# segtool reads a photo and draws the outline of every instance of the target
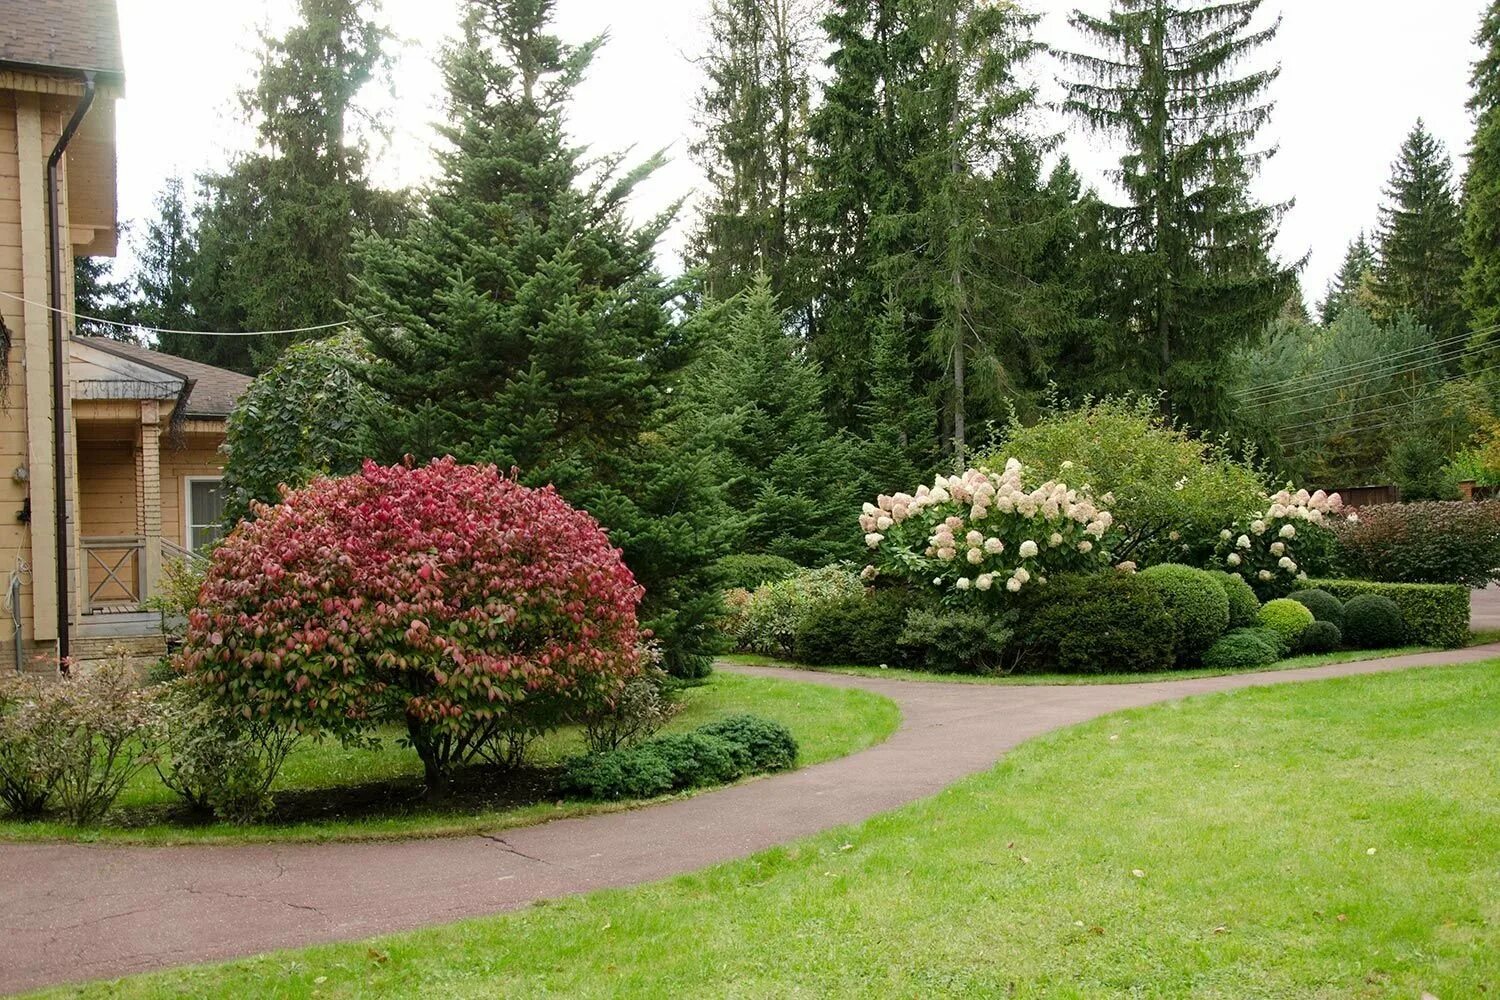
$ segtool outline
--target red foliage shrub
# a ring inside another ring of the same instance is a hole
[[[1459,584],[1478,588],[1500,579],[1500,501],[1481,502],[1433,502],[1369,506],[1360,510],[1356,520],[1336,522],[1341,568],[1347,576],[1373,581],[1397,583]]]
[[[443,781],[452,766],[489,753],[495,742],[555,726],[570,713],[611,699],[640,668],[640,632],[635,614],[642,591],[596,521],[565,503],[551,488],[531,489],[501,476],[493,466],[464,466],[449,458],[414,467],[366,464],[359,475],[315,481],[237,527],[215,551],[185,641],[183,665],[216,699],[244,714],[279,719],[289,726],[350,739],[381,723],[404,721],[433,783]]]

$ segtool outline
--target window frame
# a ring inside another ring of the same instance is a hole
[[[193,484],[198,483],[212,483],[222,485],[224,476],[220,475],[188,475],[183,477],[183,548],[189,552],[197,553],[199,550],[194,544]]]

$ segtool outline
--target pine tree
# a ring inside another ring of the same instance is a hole
[[[706,456],[671,423],[670,396],[694,346],[669,320],[667,308],[679,292],[654,270],[653,249],[670,216],[637,228],[626,221],[625,200],[660,158],[622,172],[620,157],[590,160],[566,137],[566,114],[573,93],[602,42],[600,38],[572,47],[548,32],[553,0],[469,0],[459,36],[442,57],[448,99],[440,175],[417,218],[400,234],[363,240],[353,312],[376,357],[366,375],[396,411],[386,434],[416,457],[445,453],[516,469],[527,483],[549,483],[604,522],[647,592],[644,611],[676,670],[690,674],[706,666],[713,595],[700,574],[728,544],[715,513],[717,481],[697,475]]]
[[[689,263],[700,267],[708,296],[725,301],[766,273],[778,300],[801,311],[807,295],[803,261],[797,260],[805,230],[796,207],[807,181],[807,121],[810,111],[813,65],[818,41],[814,0],[711,0],[708,16],[709,46],[703,61],[707,82],[698,98],[697,123],[700,135],[689,149],[707,177],[708,189],[689,251]]]
[[[339,322],[351,293],[350,260],[356,233],[367,229],[390,230],[400,218],[402,198],[374,188],[367,175],[368,118],[359,104],[361,91],[388,72],[388,31],[378,22],[379,0],[298,0],[298,22],[280,37],[263,36],[256,82],[240,95],[244,114],[256,130],[257,148],[235,160],[227,171],[203,177],[205,192],[198,223],[204,270],[195,280],[199,301],[214,301],[219,326],[241,329],[285,329]],[[247,345],[250,369],[265,368],[294,337],[257,338]]]
[[[1441,143],[1429,133],[1420,119],[1403,144],[1386,193],[1387,204],[1382,209],[1377,251],[1376,287],[1382,315],[1389,317],[1405,312],[1429,329],[1435,339],[1444,342],[1467,331],[1467,318],[1462,301],[1463,278],[1467,265],[1463,247],[1464,229],[1452,179],[1452,163]]]
[[[1376,253],[1362,230],[1353,242],[1349,244],[1344,260],[1339,270],[1328,286],[1324,299],[1319,305],[1320,320],[1325,327],[1331,327],[1344,309],[1357,302],[1362,290],[1373,278],[1377,264]]]
[[[1465,181],[1465,245],[1470,261],[1464,277],[1464,304],[1471,315],[1476,349],[1469,362],[1477,368],[1495,364],[1495,350],[1500,341],[1500,0],[1491,0],[1475,40],[1484,53],[1474,67],[1471,79],[1473,92],[1467,106],[1476,120]]]
[[[1199,428],[1222,427],[1227,422],[1226,366],[1233,347],[1253,342],[1290,293],[1295,271],[1270,258],[1276,223],[1288,204],[1258,204],[1249,193],[1250,181],[1270,152],[1250,148],[1273,111],[1265,95],[1279,69],[1254,69],[1235,75],[1240,65],[1275,38],[1280,20],[1261,28],[1252,27],[1261,0],[1192,4],[1177,0],[1113,0],[1109,14],[1100,18],[1075,10],[1070,23],[1102,51],[1064,56],[1079,76],[1069,84],[1064,107],[1092,128],[1122,139],[1126,147],[1117,176],[1127,203],[1107,209],[1106,229],[1113,233],[1117,280],[1109,299],[1119,340],[1110,346],[1113,361],[1141,389],[1163,390],[1174,415]]]
[[[780,555],[805,565],[820,565],[839,555],[851,555],[850,511],[857,506],[859,496],[849,438],[831,430],[821,405],[822,376],[799,340],[788,334],[767,276],[762,275],[735,298],[713,310],[713,338],[685,385],[690,402],[710,419],[729,417],[719,436],[718,451],[725,459],[726,498],[743,523],[742,551]]]

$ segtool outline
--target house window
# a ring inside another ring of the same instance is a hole
[[[186,490],[187,546],[191,551],[201,551],[223,536],[224,499],[221,479],[217,477],[188,477]]]

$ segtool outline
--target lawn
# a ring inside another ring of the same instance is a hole
[[[323,946],[211,967],[164,972],[82,990],[82,996],[389,997],[658,997],[985,996],[1065,998],[1476,997],[1500,993],[1500,782],[1493,742],[1500,727],[1500,660],[1480,664],[1245,690],[1117,714],[1028,743],[996,767],[913,806],[747,859],[652,885],[567,899],[513,914],[361,942]]]
[[[626,805],[556,800],[551,790],[557,762],[584,749],[580,732],[569,728],[538,742],[531,756],[535,767],[511,776],[479,770],[459,779],[454,796],[432,803],[421,796],[421,766],[415,752],[399,745],[396,731],[384,733],[378,749],[347,748],[336,742],[308,743],[290,756],[277,782],[278,821],[249,826],[189,821],[178,799],[148,767],[123,792],[107,825],[82,830],[54,821],[26,822],[0,817],[0,840],[80,839],[156,843],[297,840],[340,840],[461,834],[528,824]],[[799,741],[801,765],[851,753],[884,740],[899,726],[899,710],[889,699],[863,691],[836,689],[802,683],[715,673],[707,683],[686,689],[683,710],[669,729],[686,730],[732,713],[750,712],[784,723]]]
[[[1291,657],[1271,665],[1240,670],[1209,668],[1198,668],[1146,673],[1087,674],[1035,673],[1004,675],[981,675],[931,672],[906,669],[845,665],[814,667],[755,654],[735,653],[720,658],[728,663],[847,674],[860,676],[911,681],[1001,685],[1057,685],[1128,684],[1269,671],[1278,671],[1436,651],[1433,647],[1412,647],[1377,650],[1347,650]]]

